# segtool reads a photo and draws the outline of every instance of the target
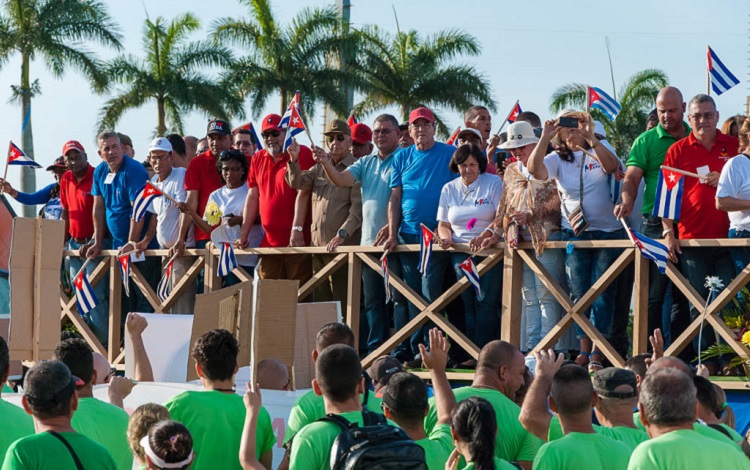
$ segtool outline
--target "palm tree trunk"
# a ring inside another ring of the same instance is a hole
[[[404,103],[404,104],[401,105],[401,108],[402,122],[407,122],[408,120],[408,116],[410,111],[409,106]]]
[[[160,96],[157,100],[158,117],[157,134],[158,136],[162,136],[166,135],[165,115],[164,98]]]
[[[22,57],[21,97],[22,103],[22,149],[28,157],[34,159],[33,138],[31,120],[31,93],[29,73],[30,57],[25,52]],[[31,193],[36,191],[36,179],[35,170],[24,165],[21,169],[21,182],[20,189],[22,192]],[[26,217],[36,217],[36,210],[35,206],[23,205],[23,215]]]
[[[285,87],[281,87],[280,90],[281,101],[280,106],[280,114],[283,116],[286,110],[287,104],[288,91]]]

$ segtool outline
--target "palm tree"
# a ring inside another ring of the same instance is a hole
[[[314,106],[321,102],[328,104],[339,115],[349,114],[343,86],[355,82],[355,77],[350,69],[333,64],[340,53],[354,48],[355,40],[353,35],[345,31],[340,16],[333,7],[304,9],[289,24],[282,27],[273,15],[269,0],[239,0],[249,8],[249,19],[221,18],[213,24],[214,41],[232,44],[246,50],[247,55],[240,59],[225,78],[227,82],[237,84],[242,95],[251,97],[254,118],[258,116],[271,96],[280,96],[280,114],[284,112],[295,91],[300,90],[302,113],[308,116],[314,115]]]
[[[156,135],[164,135],[169,131],[183,133],[183,114],[196,109],[218,118],[228,119],[232,116],[243,117],[241,101],[230,89],[200,73],[203,67],[229,67],[232,63],[232,54],[228,49],[207,41],[187,43],[187,36],[200,28],[199,20],[192,14],[186,13],[168,22],[160,16],[155,21],[145,20],[143,34],[143,45],[147,57],[142,60],[129,55],[116,57],[108,66],[108,72],[116,83],[124,85],[113,98],[109,99],[101,111],[99,129],[113,128],[125,111],[139,107],[151,100],[155,100],[157,107]]]
[[[644,132],[647,115],[655,106],[655,99],[659,89],[668,85],[668,78],[664,71],[656,69],[647,69],[630,76],[615,97],[623,108],[614,121],[610,121],[605,114],[597,109],[590,109],[591,116],[603,124],[607,133],[607,139],[614,147],[621,158],[626,158],[633,142],[637,136]],[[571,83],[558,88],[553,94],[550,106],[551,111],[556,113],[566,108],[584,109],[586,105],[586,85],[581,83]]]
[[[491,98],[489,82],[471,66],[455,63],[454,59],[464,56],[479,56],[480,48],[473,36],[457,30],[442,31],[424,39],[415,31],[404,32],[398,31],[394,36],[375,27],[370,27],[359,32],[363,38],[359,61],[359,69],[364,81],[361,90],[366,96],[354,109],[359,114],[368,114],[392,105],[399,106],[402,119],[407,119],[410,110],[421,106],[447,108],[461,113],[472,105],[483,104],[494,111],[494,104]],[[439,132],[447,136],[448,130],[440,117],[435,113]]]
[[[30,67],[32,59],[42,57],[48,69],[55,77],[61,77],[69,66],[83,73],[89,80],[94,91],[101,92],[106,85],[107,79],[101,63],[85,45],[88,40],[107,47],[121,48],[121,36],[117,26],[107,13],[104,3],[96,0],[4,0],[0,12],[0,63],[5,63],[15,52],[21,55],[21,79],[19,87],[13,87],[14,98],[21,101],[22,135],[22,149],[32,159],[34,154],[31,118],[31,98],[40,94],[39,82],[31,80]],[[35,173],[25,167],[22,171],[21,190],[25,192],[34,192],[36,184]],[[33,206],[24,206],[24,215],[31,218],[35,215]]]

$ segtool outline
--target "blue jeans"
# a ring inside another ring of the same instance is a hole
[[[480,277],[480,282],[483,298],[478,298],[475,288],[471,286],[461,293],[464,309],[465,327],[467,336],[480,348],[493,340],[500,339],[500,303],[502,291],[499,287],[501,282],[503,264],[499,263]],[[469,255],[465,253],[450,253],[451,263],[456,272],[457,279],[461,279],[464,275],[458,265],[466,260]],[[474,261],[477,266],[485,257],[476,256]]]
[[[450,258],[447,252],[433,252],[427,275],[423,276],[417,269],[419,261],[419,252],[413,253],[400,253],[400,258],[403,278],[406,283],[429,303],[433,301],[443,293],[443,281],[450,268]],[[419,353],[418,345],[422,343],[428,346],[429,342],[427,333],[430,326],[429,322],[419,328],[411,335],[409,346],[411,350],[405,353],[415,355]],[[409,321],[417,316],[421,311],[409,302],[408,307],[408,319],[403,318],[399,315],[394,318],[399,322],[395,325],[397,330],[401,328]],[[420,235],[399,232],[399,244],[420,244]]]
[[[729,250],[735,266],[735,273],[738,274],[750,263],[750,248],[746,247],[734,247]],[[729,229],[729,238],[750,238],[750,231],[743,230]]]
[[[578,301],[603,274],[618,257],[622,250],[609,248],[599,249],[589,249],[577,248],[565,256],[566,275],[574,304]],[[593,303],[591,307],[584,312],[584,316],[589,318],[600,333],[607,339],[611,338],[612,332],[612,325],[617,287],[617,281],[615,279]],[[624,229],[608,232],[593,230],[586,231],[576,237],[571,229],[562,229],[562,237],[564,241],[591,240],[611,240],[624,239],[626,235]],[[586,337],[582,330],[576,323],[576,333],[579,338]]]
[[[86,314],[81,315],[86,322],[105,347],[108,341],[109,319],[109,275],[107,272],[98,282],[96,285],[92,285],[93,290],[97,300],[97,306],[95,307]],[[83,258],[70,256],[69,263],[70,275],[72,280],[82,266],[84,261]],[[90,276],[102,258],[96,258],[93,262],[88,264],[85,269],[86,274]],[[68,242],[66,249],[71,250],[78,250],[82,245],[71,239]],[[104,246],[109,246],[110,242],[105,239]]]
[[[363,265],[361,273],[363,285],[362,289],[364,306],[363,315],[366,325],[367,335],[361,348],[369,354],[383,344],[389,336],[390,323],[388,306],[385,301],[385,292],[384,280],[380,274],[367,266]],[[398,314],[403,319],[406,315],[406,308],[403,302],[403,296],[399,295],[401,302],[397,301],[395,297],[395,289],[390,288],[394,304],[394,313],[397,308],[402,311]],[[393,262],[394,256],[388,256],[389,268],[392,272],[400,277],[401,273],[400,264]],[[360,328],[364,330],[365,326],[361,324]],[[399,264],[395,270],[394,264]]]
[[[525,307],[527,339],[526,351],[531,351],[561,318],[561,307],[555,298],[530,267],[524,263],[522,295]],[[553,249],[547,248],[537,259],[553,279],[561,283],[564,283],[564,251],[560,249]],[[555,232],[548,237],[547,241],[559,241],[562,237],[561,232]]]

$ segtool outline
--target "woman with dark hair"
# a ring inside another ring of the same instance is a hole
[[[613,216],[614,204],[608,175],[616,173],[620,168],[620,163],[613,148],[594,135],[595,124],[588,113],[572,111],[562,111],[556,121],[549,120],[545,123],[540,140],[528,160],[528,170],[535,179],[542,180],[555,179],[561,199],[562,225],[562,241],[625,239],[625,231],[620,221]],[[580,299],[614,262],[620,250],[603,248],[589,249],[576,249],[572,245],[566,250],[565,269],[573,303]],[[613,322],[617,280],[595,299],[585,316],[589,317],[604,338],[609,339],[613,337]],[[575,361],[584,367],[588,362],[590,371],[602,369],[603,355],[576,324],[576,331],[581,343],[579,356]],[[557,145],[557,150],[545,156],[547,146],[551,142]]]
[[[148,435],[149,430],[156,424],[170,418],[168,410],[164,406],[153,403],[146,403],[135,409],[131,415],[129,420],[127,432],[127,437],[129,445],[134,457],[134,461],[139,470],[146,468],[146,457],[143,448],[141,444],[141,440]]]
[[[502,190],[502,180],[496,175],[486,173],[487,159],[480,148],[474,144],[463,144],[456,150],[449,164],[450,171],[459,174],[460,178],[455,179],[443,186],[440,197],[437,216],[438,224],[437,232],[440,239],[440,246],[445,249],[449,248],[455,243],[468,243],[473,253],[480,249],[482,241],[481,235],[487,228],[493,222]],[[500,265],[495,265],[480,278],[481,296],[473,289],[466,289],[461,294],[465,310],[466,334],[480,348],[500,336],[500,325],[499,306],[501,291],[498,287],[502,270]],[[452,252],[451,257],[459,279],[464,275],[459,267],[470,255],[464,252]],[[478,265],[483,258],[477,256],[473,264]]]
[[[193,445],[193,439],[188,429],[181,423],[174,421],[161,421],[151,427],[147,435],[142,438],[140,443],[145,455],[147,469],[151,470],[174,469],[184,470],[189,468],[194,458]]]
[[[458,403],[451,415],[451,432],[456,448],[446,464],[446,470],[458,470],[459,457],[463,457],[467,464],[462,470],[474,469],[479,470],[516,470],[515,466],[506,461],[494,456],[495,439],[498,429],[495,412],[492,406],[486,399],[478,397],[470,397]]]

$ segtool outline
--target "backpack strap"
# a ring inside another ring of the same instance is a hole
[[[719,424],[707,424],[707,426],[722,433],[730,439],[733,439],[731,434],[722,426]]]
[[[363,408],[362,415],[363,413],[363,426],[380,425],[386,425],[387,421],[384,415],[372,412]]]
[[[65,446],[71,455],[73,459],[78,470],[84,470],[82,463],[74,450],[67,440],[63,436],[58,433],[54,431],[46,431],[50,434],[62,442]]]
[[[328,422],[334,423],[340,427],[342,431],[348,430],[352,424],[345,418],[339,415],[331,413],[328,413],[327,415],[317,420],[317,421]]]

